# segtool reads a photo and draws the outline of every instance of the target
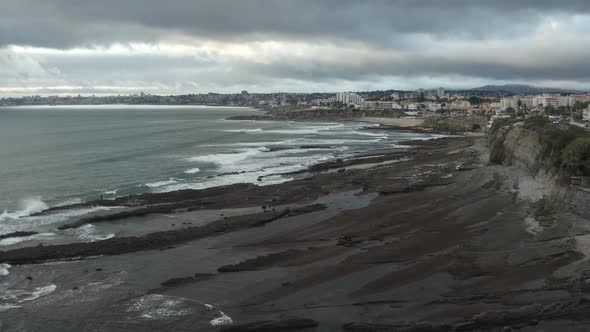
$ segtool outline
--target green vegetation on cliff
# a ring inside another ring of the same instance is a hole
[[[557,168],[569,166],[570,167],[586,159],[590,150],[587,150],[588,146],[583,143],[588,140],[589,136],[584,129],[578,127],[570,126],[566,131],[552,126],[550,128],[539,132],[540,136],[540,140],[543,148],[543,158],[553,166]],[[567,160],[569,165],[564,162]]]
[[[514,147],[525,144],[524,138],[537,141],[534,147],[539,151],[532,151],[538,160],[539,168],[542,167],[552,172],[561,172],[566,175],[590,175],[586,166],[590,164],[590,134],[582,128],[574,126],[563,129],[551,123],[546,117],[532,117],[523,121],[507,120],[496,121],[490,132],[489,140],[491,149],[490,154],[490,161],[497,164],[510,163],[515,159],[522,159],[528,157],[515,155]]]

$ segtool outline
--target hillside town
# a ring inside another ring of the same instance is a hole
[[[500,98],[496,97],[483,97],[472,94],[446,92],[444,88],[439,88],[435,90],[423,90],[404,92],[394,92],[387,96],[368,98],[360,94],[352,92],[345,92],[337,93],[336,96],[325,99],[311,100],[311,109],[338,107],[346,107],[361,110],[385,110],[400,111],[406,116],[415,116],[419,117],[440,114],[463,115],[507,116],[528,115],[540,115],[570,117],[572,121],[579,122],[590,121],[590,94],[550,94],[546,93],[537,95],[513,95]]]
[[[441,87],[436,89],[420,89],[413,91],[388,90],[384,91],[323,93],[250,93],[246,91],[234,94],[213,93],[163,96],[142,93],[129,95],[107,96],[34,96],[0,99],[0,106],[65,105],[114,105],[118,104],[141,105],[200,105],[245,106],[274,111],[342,109],[365,111],[372,110],[391,111],[402,117],[423,117],[439,115],[479,116],[498,117],[544,115],[558,118],[563,123],[587,124],[590,120],[590,93],[545,93],[530,95],[522,95],[501,91],[496,92],[472,90],[458,90],[448,91]]]

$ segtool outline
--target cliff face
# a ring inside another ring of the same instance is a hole
[[[534,177],[544,168],[542,156],[542,147],[539,135],[534,131],[526,128],[519,123],[515,123],[517,124],[504,126],[491,132],[489,139],[489,144],[491,148],[490,155],[490,161],[500,164],[513,165],[525,171],[530,175]]]
[[[569,185],[569,177],[561,170],[552,165],[543,154],[544,148],[540,134],[534,130],[526,128],[522,123],[511,123],[492,129],[488,138],[488,145],[490,149],[490,162],[509,167],[506,171],[512,179],[514,186],[518,188],[519,195],[533,199],[539,199],[543,197],[548,197],[559,204],[564,211],[569,211],[582,216],[590,217],[590,191]]]
[[[488,118],[483,116],[431,116],[425,118],[422,126],[426,128],[431,128],[437,131],[455,133],[459,132],[482,131],[486,126],[488,122]]]

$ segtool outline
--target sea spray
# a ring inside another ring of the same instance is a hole
[[[0,222],[11,219],[11,220],[15,220],[24,217],[29,216],[32,214],[40,212],[49,208],[47,204],[41,200],[41,197],[37,196],[22,199],[18,205],[18,210],[11,212],[4,211],[0,216]]]

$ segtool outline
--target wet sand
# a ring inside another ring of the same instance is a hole
[[[590,267],[585,247],[590,229],[588,221],[572,212],[564,213],[558,226],[533,232],[525,219],[530,216],[530,202],[521,199],[502,167],[488,165],[484,138],[462,137],[409,143],[416,147],[405,153],[381,153],[361,159],[337,161],[317,166],[288,183],[262,187],[244,185],[162,194],[152,194],[88,203],[124,207],[128,209],[62,226],[75,227],[88,223],[104,224],[158,219],[163,213],[189,217],[193,211],[251,207],[259,212],[227,217],[198,226],[179,225],[177,229],[89,243],[31,247],[0,252],[0,261],[13,265],[6,280],[23,288],[56,285],[52,293],[21,304],[19,308],[0,312],[2,331],[79,331],[94,330],[117,331],[285,331],[459,331],[520,329],[526,331],[589,330],[587,293],[590,289]]]

